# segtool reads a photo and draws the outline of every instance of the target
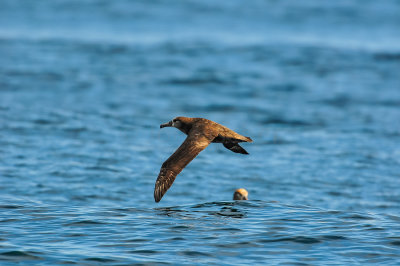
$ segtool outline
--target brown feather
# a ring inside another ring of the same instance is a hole
[[[229,142],[231,143],[225,142],[227,143],[223,143],[223,146],[228,149],[232,151],[233,152],[243,154],[248,154],[248,153],[244,148],[239,145],[240,144]]]
[[[163,196],[173,183],[176,177],[183,169],[189,163],[204,149],[212,142],[217,143],[221,143],[227,148],[234,152],[244,154],[248,154],[246,150],[241,147],[238,143],[243,142],[252,142],[251,138],[243,136],[224,126],[210,120],[202,118],[177,117],[167,123],[160,125],[160,128],[167,127],[175,127],[184,133],[188,135],[188,136],[182,144],[163,164],[155,184],[154,195],[155,202],[159,202]]]
[[[204,134],[198,133],[195,131],[188,135],[188,136],[178,149],[164,162],[161,168],[159,175],[155,184],[154,195],[155,202],[159,202],[168,189],[170,188],[176,177],[183,169],[186,165],[190,163],[198,154],[210,144],[212,140],[212,136],[205,136]]]

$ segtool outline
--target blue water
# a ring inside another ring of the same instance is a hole
[[[236,265],[268,264],[277,265],[400,265],[400,2],[395,0],[375,1],[356,0],[340,1],[220,1],[202,0],[180,1],[155,1],[1,0],[0,16],[0,265],[45,265],[68,264],[95,265],[169,264]],[[153,188],[162,162],[178,147],[186,136],[174,128],[159,129],[159,125],[179,115],[211,119],[253,139],[253,143],[243,144],[250,156],[232,153],[219,144],[212,144],[184,169],[159,204],[154,203]],[[248,189],[250,201],[232,202],[233,191],[241,187]]]

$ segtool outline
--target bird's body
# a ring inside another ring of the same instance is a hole
[[[177,117],[165,124],[160,125],[160,128],[167,127],[175,127],[187,135],[187,137],[181,145],[163,164],[155,185],[154,196],[156,202],[159,202],[165,193],[170,188],[176,177],[183,169],[189,163],[204,149],[211,143],[221,143],[228,149],[236,153],[249,154],[237,143],[244,142],[252,142],[251,138],[243,136],[233,131],[228,128],[210,120],[202,118]]]

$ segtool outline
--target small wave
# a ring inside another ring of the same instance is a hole
[[[0,252],[0,257],[4,258],[3,259],[15,261],[34,260],[39,260],[44,259],[41,257],[36,255],[39,253],[35,252],[23,251],[19,251],[15,250],[17,251],[9,251],[1,253]]]
[[[73,223],[64,224],[64,226],[77,226],[94,225],[103,225],[108,223],[101,222],[90,220],[81,220],[83,221],[71,222]]]
[[[261,121],[264,124],[269,124],[282,125],[298,127],[321,126],[323,126],[323,122],[310,122],[303,120],[288,119],[279,117],[270,117],[272,118],[268,118]]]
[[[104,166],[97,165],[95,166],[85,167],[86,170],[91,171],[102,171],[113,172],[117,173],[115,172],[120,172],[119,169],[118,169],[114,167]]]
[[[25,207],[21,205],[0,205],[0,209],[20,209]]]
[[[264,141],[262,142],[258,142],[258,144],[263,145],[285,145],[294,144],[295,142],[283,139],[278,137],[275,137],[271,140]]]
[[[180,231],[184,230],[188,230],[191,229],[191,226],[183,225],[178,225],[170,227],[170,229]]]
[[[352,104],[354,104],[354,101],[350,98],[348,96],[342,95],[340,95],[333,98],[320,101],[320,103],[328,105],[339,108],[347,107]]]
[[[400,53],[386,53],[382,52],[380,53],[376,53],[374,56],[375,59],[381,61],[400,61]]]
[[[389,242],[389,244],[397,246],[400,246],[400,240],[396,240],[398,241],[393,241]]]
[[[91,131],[89,130],[91,129],[85,126],[66,126],[68,127],[63,127],[62,129],[64,132],[71,133],[75,134],[80,133]]]
[[[91,261],[104,263],[108,263],[115,262],[116,260],[104,258],[98,257],[93,257],[84,259],[86,261]]]
[[[224,207],[219,211],[213,212],[209,212],[209,214],[225,217],[238,218],[242,218],[246,217],[246,213],[243,212],[235,208],[225,207]]]
[[[343,236],[337,235],[326,235],[321,237],[324,239],[329,240],[347,240],[348,238]]]
[[[148,241],[148,239],[142,238],[134,238],[132,239],[128,239],[124,240],[124,242],[131,243],[144,243]]]
[[[304,90],[304,87],[298,84],[294,83],[288,83],[284,84],[279,84],[267,86],[269,87],[267,88],[273,91],[291,92]]]
[[[203,252],[188,250],[180,252],[182,255],[195,257],[202,256],[208,257],[212,255],[213,254]]]
[[[370,216],[358,214],[353,214],[351,215],[342,217],[342,218],[347,219],[363,220],[373,220],[374,218]]]
[[[44,71],[40,72],[18,71],[10,71],[5,73],[8,77],[13,78],[20,78],[18,79],[26,78],[43,79],[43,80],[58,81],[56,82],[63,80],[63,78],[64,78],[62,74],[55,72],[48,72]]]
[[[211,84],[221,85],[229,83],[228,81],[217,77],[209,76],[211,77],[199,77],[179,78],[174,78],[163,81],[162,84],[173,85],[180,85],[193,86],[197,86]]]
[[[313,237],[299,236],[295,236],[297,237],[287,237],[271,239],[263,239],[258,241],[262,243],[277,242],[292,242],[306,244],[314,244],[319,243],[322,241],[318,239]]]
[[[148,255],[155,254],[159,253],[159,252],[155,250],[146,249],[142,249],[140,250],[134,250],[129,253],[131,253],[144,255]]]

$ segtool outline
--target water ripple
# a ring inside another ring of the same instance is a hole
[[[356,264],[399,265],[400,142],[399,5],[397,0],[375,1],[216,1],[210,0],[164,1],[41,0],[1,0],[0,16],[0,264],[157,265],[161,264],[184,265],[282,265],[352,265]],[[219,144],[211,144],[183,170],[161,202],[156,205],[153,198],[154,182],[162,164],[184,140],[185,135],[174,129],[159,129],[159,125],[178,115],[209,118],[253,139],[253,143],[244,144],[249,156],[234,154]],[[244,186],[249,192],[249,201],[231,202],[233,190]]]

